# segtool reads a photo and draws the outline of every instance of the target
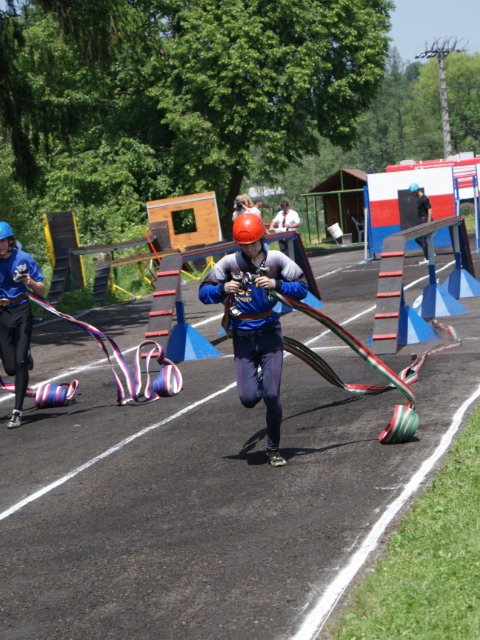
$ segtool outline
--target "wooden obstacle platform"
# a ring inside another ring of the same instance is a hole
[[[192,246],[207,245],[223,240],[215,193],[214,191],[195,194],[147,202],[148,219],[151,231],[162,221],[166,226],[168,237],[172,248],[182,252]]]
[[[47,247],[53,269],[51,284],[48,297],[49,302],[54,306],[59,305],[71,279],[71,287],[76,288],[83,288],[86,282],[81,256],[71,257],[70,251],[78,247],[79,240],[75,217],[72,211],[63,211],[61,212],[49,212],[44,215],[44,229],[47,242]]]
[[[183,258],[180,253],[168,255],[162,258],[157,273],[157,279],[151,307],[149,314],[149,319],[145,338],[154,340],[163,347],[166,352],[178,295]]]
[[[159,245],[155,237],[147,237],[143,237],[113,244],[96,245],[81,247],[70,251],[72,256],[79,255],[103,254],[109,257],[105,260],[99,260],[96,267],[93,289],[93,297],[97,303],[103,305],[105,301],[111,276],[111,269],[113,268],[135,263],[139,264],[146,261],[155,260],[157,265],[162,256],[166,255],[170,252],[161,252]],[[148,247],[148,253],[144,253],[117,259],[113,258],[116,251],[128,249],[139,246]]]

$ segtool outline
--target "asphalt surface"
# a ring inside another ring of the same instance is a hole
[[[0,577],[0,639],[5,640],[107,639],[118,640],[276,640],[297,637],[306,617],[367,536],[371,528],[439,444],[459,406],[478,388],[480,334],[478,297],[461,300],[470,313],[440,320],[453,325],[462,339],[462,347],[429,356],[414,387],[421,424],[413,441],[402,445],[380,445],[378,435],[404,397],[397,391],[360,399],[328,384],[294,356],[285,359],[282,393],[284,412],[282,447],[289,465],[276,470],[265,464],[264,406],[249,410],[240,406],[235,389],[231,342],[219,332],[221,306],[202,306],[197,299],[197,283],[182,287],[187,321],[222,352],[223,357],[180,363],[185,388],[177,396],[146,405],[117,406],[113,376],[97,345],[88,335],[60,320],[37,325],[34,332],[32,385],[53,378],[57,381],[80,380],[76,404],[62,408],[37,410],[28,399],[22,428],[1,432],[0,526],[2,546]],[[372,334],[379,261],[363,264],[363,250],[343,250],[310,258],[325,306],[322,310],[365,343]],[[345,382],[384,383],[372,369],[326,329],[297,311],[283,316],[284,333],[316,348]],[[134,348],[144,337],[151,300],[147,298],[134,303],[92,311],[84,319],[116,339],[131,364]],[[418,254],[407,257],[405,269],[406,301],[410,306],[427,284],[427,271]],[[410,345],[383,360],[398,372],[410,362],[412,353],[422,351],[433,344]],[[12,397],[4,391],[1,397],[0,416],[6,420],[12,408]],[[451,252],[436,256],[439,269],[453,260]],[[441,282],[452,269],[451,265],[437,273]]]

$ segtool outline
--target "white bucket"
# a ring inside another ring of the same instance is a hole
[[[327,228],[328,231],[334,239],[338,239],[338,238],[342,237],[343,233],[338,223],[336,223]]]

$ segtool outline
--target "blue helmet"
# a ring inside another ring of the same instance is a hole
[[[13,237],[14,233],[11,227],[8,223],[2,221],[1,223],[0,221],[0,239],[4,239],[6,238]]]
[[[418,184],[414,183],[413,183],[408,187],[408,191],[411,193],[414,193],[421,189],[420,188]]]

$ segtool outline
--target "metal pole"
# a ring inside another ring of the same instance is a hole
[[[454,190],[455,210],[455,215],[460,215],[460,201],[459,186],[459,182],[458,178],[454,178]]]
[[[475,223],[476,245],[476,252],[479,252],[480,249],[479,240],[479,197],[478,181],[477,176],[473,176],[472,178],[474,193],[474,207]]]
[[[463,52],[466,50],[458,47],[458,38],[451,42],[449,38],[441,40],[436,39],[429,49],[425,44],[425,51],[417,55],[415,59],[422,58],[431,58],[436,57],[439,65],[440,87],[440,97],[442,124],[444,147],[444,157],[447,158],[452,154],[452,148],[447,97],[445,67],[445,58],[452,52]]]
[[[308,238],[310,245],[311,243],[311,239],[310,224],[308,206],[308,200],[306,197],[304,201],[305,203],[305,214],[307,229]]]
[[[316,227],[317,238],[317,242],[321,242],[320,241],[319,220],[318,217],[317,200],[316,195],[313,200],[314,202],[314,211]]]
[[[446,86],[445,65],[445,58],[448,52],[439,52],[438,57],[440,84],[440,97],[442,121],[442,125],[444,145],[444,157],[448,158],[452,153],[451,134],[450,129],[448,105]]]

